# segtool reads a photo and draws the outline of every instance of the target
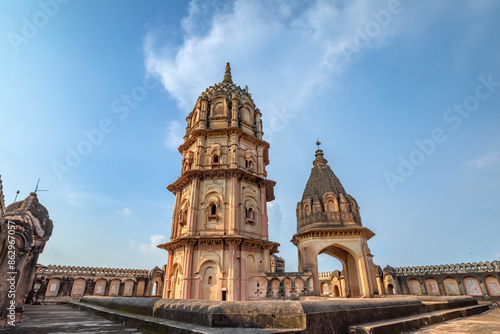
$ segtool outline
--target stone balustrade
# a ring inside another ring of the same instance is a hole
[[[470,263],[453,264],[439,265],[421,266],[405,267],[398,267],[394,268],[396,274],[402,276],[428,275],[437,274],[450,274],[465,273],[488,272],[500,271],[500,261],[495,261],[491,262],[487,261],[488,262]]]
[[[68,266],[54,265],[49,265],[46,267],[38,267],[34,274],[46,274],[55,275],[55,274],[67,276],[102,276],[125,277],[140,277],[149,276],[149,270],[137,269],[128,269],[93,267]]]

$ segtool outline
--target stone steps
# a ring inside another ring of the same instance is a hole
[[[439,309],[436,311],[432,311],[417,315],[401,318],[362,324],[350,326],[348,333],[351,334],[380,334],[403,333],[409,331],[462,317],[466,317],[482,313],[490,309],[487,305],[473,305],[443,309],[446,305],[439,303],[430,303],[426,305],[428,310]]]
[[[115,310],[91,304],[73,302],[68,304],[71,307],[91,313],[103,318],[120,323],[127,326],[158,333],[165,333],[186,334],[190,333],[211,334],[254,334],[295,333],[300,330],[286,329],[272,329],[250,328],[230,328],[232,327],[221,328],[211,327],[160,318]]]

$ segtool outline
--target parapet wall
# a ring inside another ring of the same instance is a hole
[[[422,275],[445,274],[475,273],[494,272],[500,272],[500,261],[495,261],[491,262],[487,261],[488,262],[482,262],[476,263],[476,262],[464,264],[465,263],[455,264],[437,265],[409,267],[398,267],[394,268],[395,272],[398,276],[411,276]]]
[[[91,296],[83,298],[77,306],[82,307],[86,305],[90,308],[94,306],[119,311],[186,323],[201,326],[220,328],[228,327],[239,328],[291,329],[310,334],[315,333],[346,333],[351,325],[414,315],[426,312],[426,306],[419,300],[411,297],[362,299],[356,299],[352,298],[316,301],[287,301],[275,302],[263,300],[261,301],[229,302],[201,300],[165,299],[156,300],[144,298],[100,297]],[[461,297],[455,297],[450,303],[460,302],[469,305],[478,304],[473,298]],[[200,328],[190,327],[195,332],[206,332]],[[447,303],[447,297],[441,297],[438,302]]]
[[[71,266],[51,265],[47,266],[37,265],[35,272],[32,289],[28,297],[27,303],[42,303],[59,302],[78,301],[81,297],[90,295],[105,296],[124,296],[159,297],[162,295],[164,280],[164,271],[156,266],[153,270],[135,269],[103,268],[76,266]]]

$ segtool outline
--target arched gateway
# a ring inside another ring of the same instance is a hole
[[[344,278],[342,286],[344,291],[340,292],[340,296],[355,297],[364,296],[369,297],[379,293],[377,287],[373,260],[367,242],[375,234],[367,228],[362,226],[357,203],[353,197],[346,193],[342,185],[329,166],[327,161],[323,156],[323,150],[317,149],[311,174],[304,191],[302,199],[297,205],[297,233],[293,237],[292,242],[298,247],[299,265],[299,271],[312,272],[314,283],[314,295],[321,295],[318,272],[318,262],[317,258],[319,254],[327,254],[340,260],[343,266],[342,274]]]

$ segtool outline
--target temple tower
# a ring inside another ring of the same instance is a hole
[[[269,163],[268,153],[269,144],[263,140],[261,113],[256,107],[248,90],[235,85],[232,80],[230,66],[227,62],[223,81],[206,89],[197,100],[193,109],[186,119],[187,123],[183,144],[178,147],[182,157],[181,176],[166,188],[176,196],[170,242],[157,246],[168,251],[167,266],[163,298],[203,299],[235,301],[248,299],[247,283],[251,274],[270,272],[270,255],[277,252],[279,244],[268,241],[267,202],[274,200],[274,181],[267,179],[266,167]]]
[[[11,321],[14,314],[16,323],[20,321],[27,296],[32,287],[33,276],[39,255],[43,250],[52,233],[53,223],[46,208],[40,204],[36,193],[32,192],[26,199],[11,204],[5,208],[3,220],[0,220],[0,282],[0,327]],[[3,197],[0,190],[0,205],[3,205]]]
[[[357,297],[362,296],[371,297],[378,292],[373,261],[367,242],[375,234],[367,228],[362,226],[358,205],[355,199],[346,192],[328,164],[318,143],[318,148],[316,152],[312,170],[301,200],[297,205],[297,232],[293,237],[292,241],[298,248],[299,271],[312,272],[314,283],[314,295],[320,295],[320,286],[318,272],[318,255],[325,253],[338,259],[343,265],[342,273],[344,277],[341,297]]]

